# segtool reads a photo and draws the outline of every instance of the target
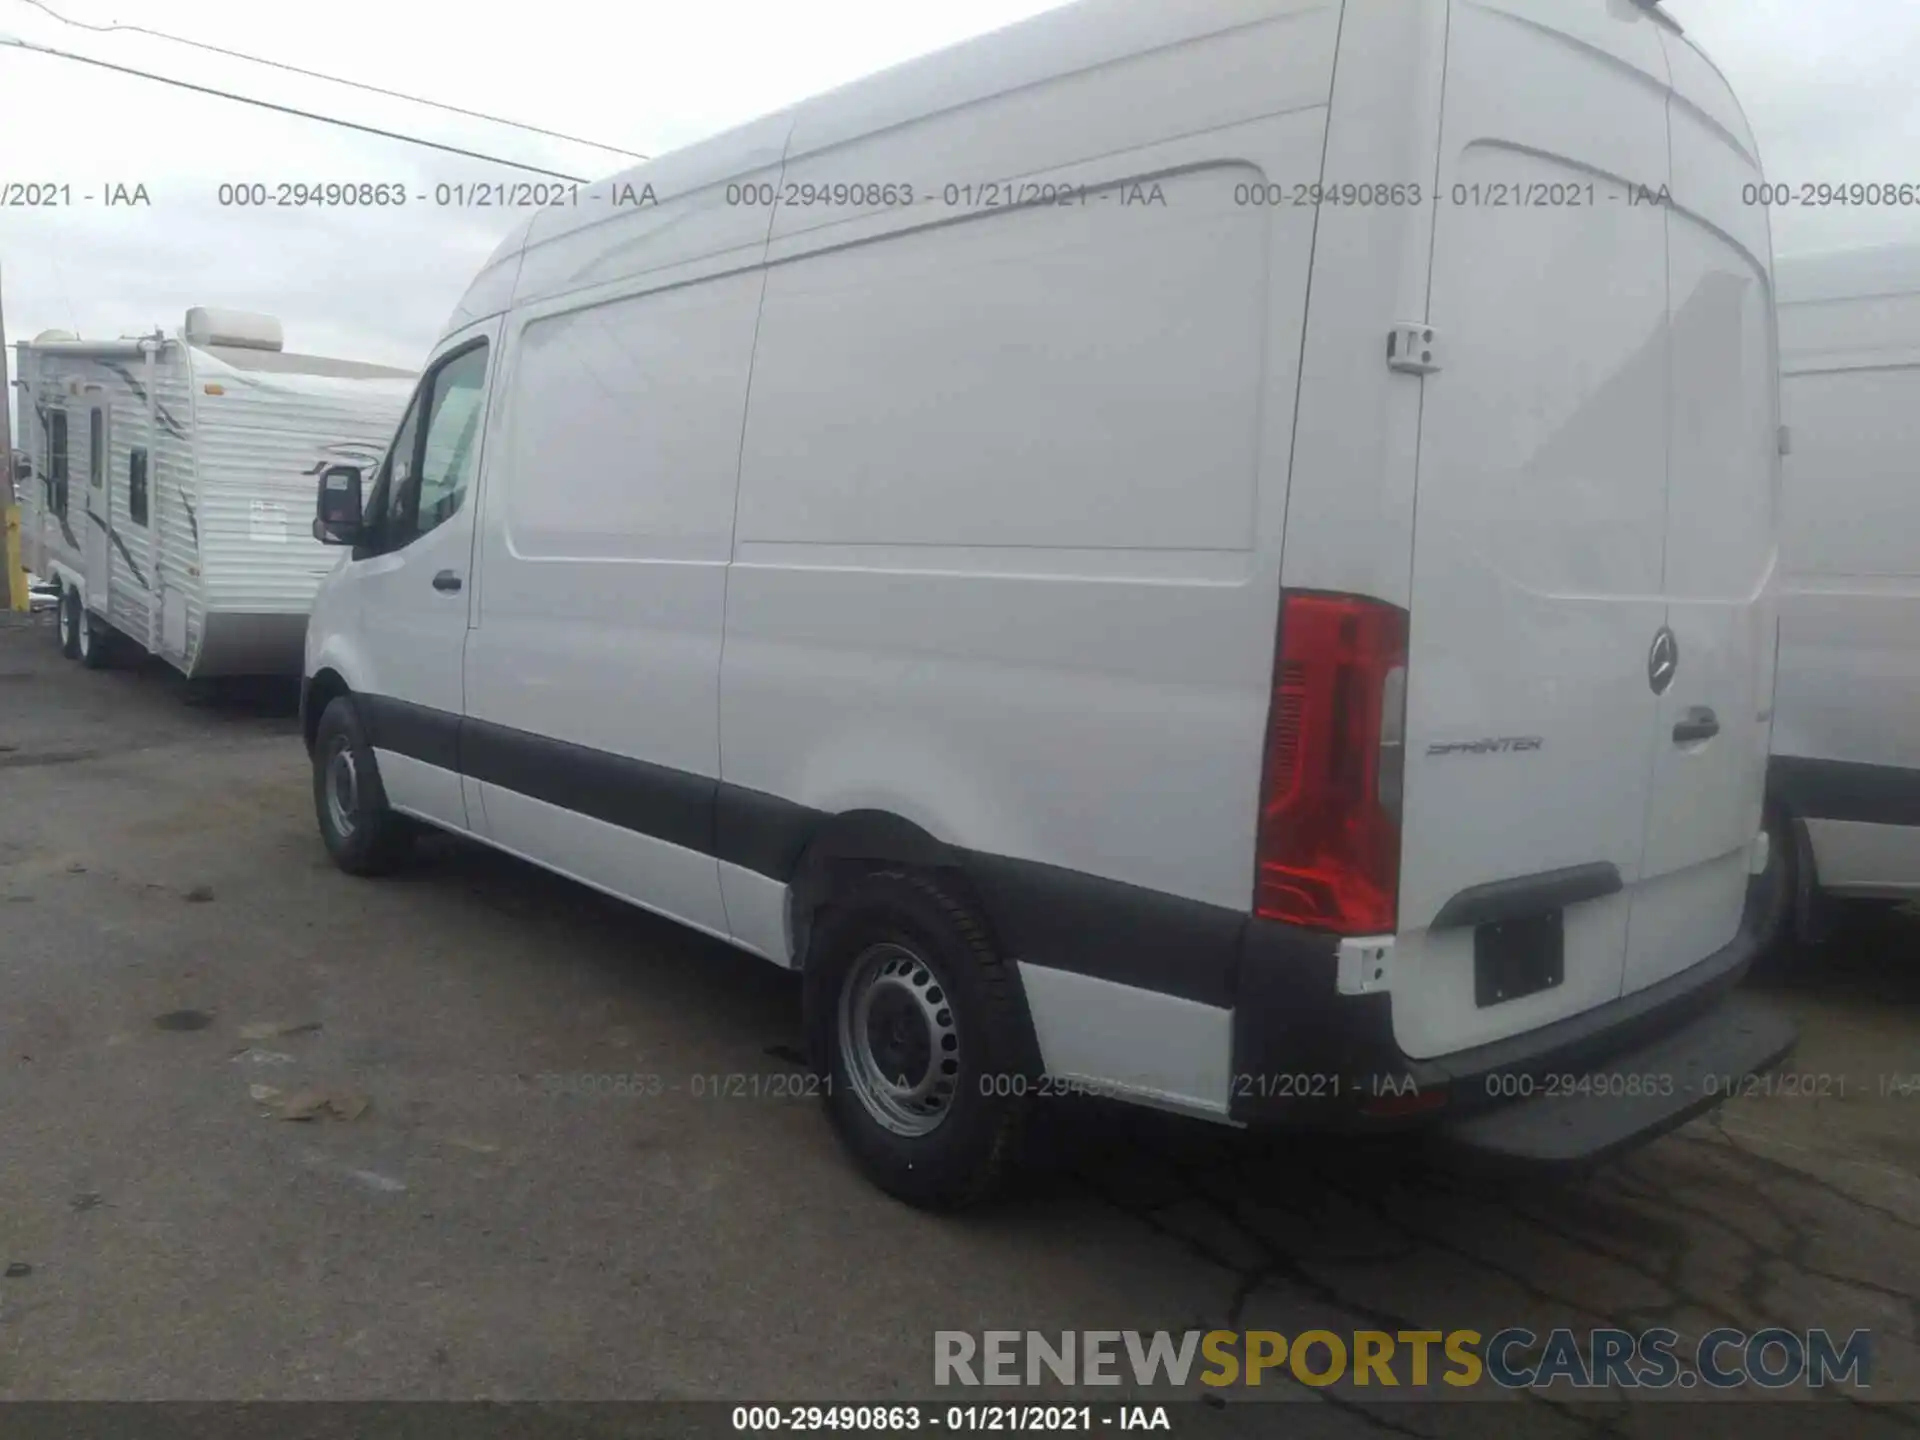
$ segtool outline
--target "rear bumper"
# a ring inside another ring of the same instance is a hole
[[[1674,1128],[1722,1102],[1747,1077],[1775,1066],[1792,1048],[1797,1035],[1791,1022],[1752,996],[1741,994],[1730,997],[1677,1029],[1605,1061],[1603,1070],[1544,1088],[1536,1084],[1527,1098],[1441,1124],[1436,1135],[1447,1148],[1477,1159],[1556,1167],[1597,1163]]]
[[[1405,1056],[1394,1039],[1390,995],[1341,996],[1336,985],[1336,942],[1328,937],[1256,921],[1246,931],[1238,973],[1230,1118],[1243,1123],[1378,1130],[1420,1125],[1450,1145],[1492,1156],[1543,1163],[1591,1163],[1660,1134],[1709,1108],[1748,1075],[1775,1065],[1792,1047],[1794,1031],[1747,996],[1727,1003],[1756,954],[1750,922],[1725,948],[1657,985],[1536,1030],[1443,1057],[1422,1060]]]

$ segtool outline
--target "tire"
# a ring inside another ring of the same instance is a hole
[[[1008,1085],[1016,1094],[991,1094],[996,1078],[1027,1077],[1024,1038],[1030,1032],[1013,966],[995,952],[980,920],[935,880],[916,874],[890,871],[864,875],[828,905],[819,922],[805,974],[808,1039],[830,1120],[862,1171],[884,1191],[922,1209],[951,1210],[982,1202],[1003,1188],[1015,1167],[1028,1111],[1024,1085]],[[895,1084],[880,1077],[891,1068]]]
[[[1787,814],[1769,804],[1764,823],[1769,842],[1767,868],[1749,881],[1750,905],[1753,911],[1756,952],[1751,973],[1768,978],[1780,978],[1791,969],[1799,948],[1796,918],[1799,881],[1794,828]]]
[[[342,871],[359,877],[390,873],[405,859],[415,832],[409,821],[388,807],[375,758],[351,696],[338,696],[327,705],[317,728],[312,762],[314,803],[321,836],[331,858]]]
[[[78,621],[75,630],[77,657],[85,668],[96,670],[107,668],[111,662],[114,637],[111,627],[83,605],[77,605]]]
[[[78,591],[72,587],[62,586],[59,593],[59,602],[56,612],[56,633],[61,653],[66,659],[77,659],[79,654],[78,634],[80,603]]]

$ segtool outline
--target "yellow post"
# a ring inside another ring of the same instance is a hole
[[[12,611],[27,612],[30,605],[27,576],[22,560],[20,540],[20,518],[18,505],[7,505],[4,512],[4,553],[0,557],[5,566],[7,586],[7,604]]]

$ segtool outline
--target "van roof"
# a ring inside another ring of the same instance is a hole
[[[637,191],[651,183],[660,195],[681,193],[796,160],[871,134],[1143,52],[1265,23],[1273,18],[1338,7],[1344,0],[1190,0],[1175,6],[1160,0],[1079,0],[893,66],[612,175],[593,187],[598,192],[629,184]],[[490,268],[529,247],[615,217],[614,206],[584,204],[537,210],[505,237],[484,268]],[[1022,43],[1009,46],[1008,37],[1017,33]]]
[[[627,214],[605,198],[623,186],[669,197],[777,167],[852,141],[1136,54],[1341,6],[1345,0],[1189,0],[1174,6],[1162,0],[1076,0],[960,43],[908,60],[614,174],[590,187],[599,200],[535,210],[504,235],[449,321],[447,333],[500,308],[497,272],[507,270],[505,293],[512,293],[519,257],[536,247]],[[1672,77],[1673,94],[1758,162],[1751,126],[1723,73],[1656,0],[1637,0],[1650,17],[1671,30],[1701,69]]]

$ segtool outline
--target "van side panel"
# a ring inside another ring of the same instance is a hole
[[[1794,448],[1785,465],[1786,561],[1774,754],[1920,771],[1920,724],[1889,722],[1889,718],[1920,715],[1920,493],[1913,457],[1920,454],[1920,355],[1911,361],[1867,368],[1863,361],[1789,360],[1783,395]],[[1920,297],[1916,297],[1916,336],[1920,338]]]
[[[785,236],[777,219],[745,446],[721,696],[725,780],[824,811],[887,810],[954,846],[1061,867],[1244,912],[1250,894],[1260,752],[1271,667],[1278,557],[1256,549],[1255,518],[1265,487],[1284,487],[1312,211],[1235,202],[1236,189],[1318,173],[1335,12],[1320,8],[1245,32],[1115,64],[881,136],[826,159],[790,162],[787,179],[875,176],[939,157],[942,173],[1104,189],[1108,198],[1018,209],[957,203]],[[1237,109],[1282,114],[1122,153],[1111,142],[1137,130],[1146,93],[1159,96],[1153,133],[1179,134]],[[1099,159],[1035,172],[1036,151],[1066,133]],[[1113,116],[1112,134],[1084,130],[1086,114]]]
[[[1920,728],[1903,720],[1920,713],[1920,499],[1913,458],[1920,450],[1920,251],[1885,250],[1818,257],[1817,267],[1833,272],[1824,285],[1802,283],[1807,262],[1783,263],[1779,317],[1783,358],[1783,406],[1793,445],[1784,465],[1780,651],[1771,781],[1778,794],[1807,824],[1820,885],[1840,893],[1885,896],[1920,893]]]
[[[1051,863],[1221,905],[1244,905],[1251,880],[1251,828],[1274,616],[1251,598],[1257,586],[1252,528],[1261,456],[1268,216],[1223,198],[1251,166],[1159,181],[1170,199],[1163,216],[1019,210],[895,238],[883,249],[827,252],[770,274],[745,452],[722,708],[727,780],[824,810],[880,809],[900,815],[952,845]]]
[[[719,765],[716,685],[740,431],[762,277],[750,271],[570,311],[519,314],[495,452],[507,478],[486,496],[479,625],[471,637],[467,666],[468,727],[493,761],[479,773],[490,839],[529,854],[583,854],[593,863],[569,867],[605,886],[640,896],[679,918],[726,933],[716,863],[702,842]],[[693,832],[619,827],[616,814],[579,815],[569,796],[609,798],[628,782],[634,807],[662,811],[638,777],[620,781],[624,761],[673,774],[667,788],[693,795]]]
[[[490,841],[678,920],[719,935],[730,935],[713,846],[713,797],[719,771],[717,685],[738,459],[770,213],[729,199],[728,185],[774,183],[791,118],[776,114],[650,163],[639,178],[591,186],[575,203],[542,210],[502,244],[463,311],[485,311],[512,285],[512,307],[503,325],[482,463],[459,761],[475,828]]]
[[[1283,578],[1286,587],[1365,595],[1404,607],[1409,603],[1422,388],[1418,379],[1390,372],[1385,362],[1386,339],[1393,326],[1427,319],[1448,12],[1447,4],[1408,6],[1350,5],[1343,18],[1327,140],[1325,184],[1365,186],[1379,203],[1323,205],[1318,213],[1290,483],[1268,494],[1273,507],[1260,526],[1263,540],[1286,533]]]
[[[1224,1110],[1229,965],[1252,890],[1254,833],[1279,591],[1278,516],[1284,509],[1314,208],[1261,199],[1319,178],[1339,7],[1270,3],[1089,7],[1032,27],[1033,45],[1065,44],[1118,16],[1196,36],[985,97],[841,145],[836,96],[798,115],[785,184],[912,181],[921,203],[890,209],[777,211],[746,432],[721,684],[724,837],[730,791],[763,792],[820,817],[865,810],[896,816],[965,855],[1008,953],[1021,960],[1047,1057],[1166,1104]],[[1189,1004],[1176,1018],[1205,1054],[1161,1053],[1151,1076],[1123,1048],[1143,1006]],[[1006,205],[987,187],[1006,183],[1054,189],[1054,204]],[[1094,990],[1039,972],[1058,969],[1111,982]],[[1204,920],[1154,929],[1183,904]],[[1094,928],[1052,923],[1070,910]]]

